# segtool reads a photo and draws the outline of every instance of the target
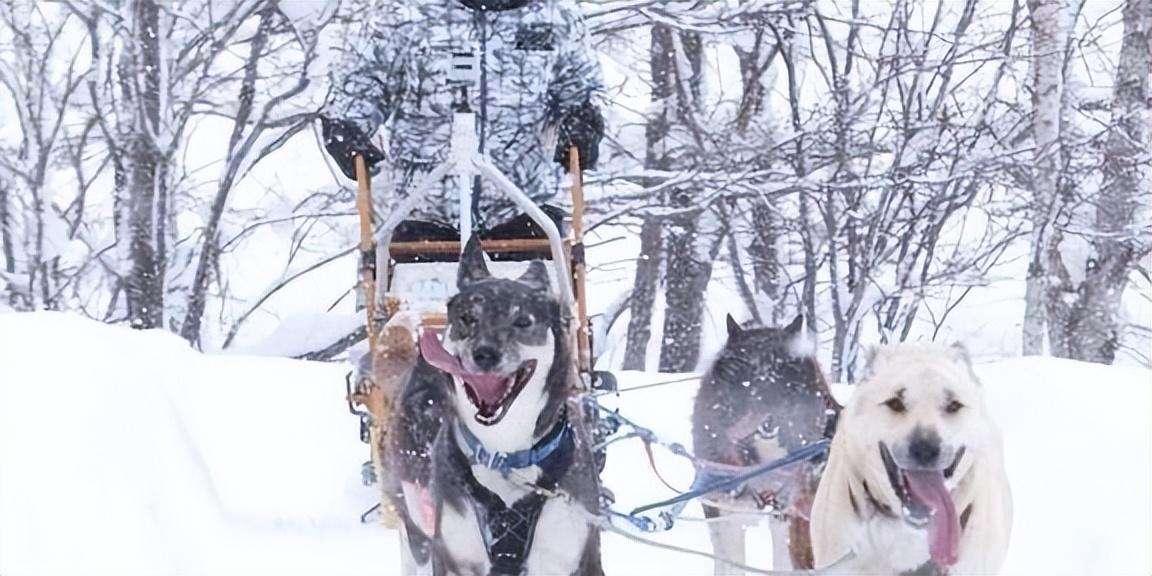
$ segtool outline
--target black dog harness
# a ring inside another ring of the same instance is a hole
[[[479,525],[491,566],[491,575],[520,575],[533,542],[536,525],[547,497],[539,491],[533,491],[509,506],[497,495],[477,481],[473,474],[464,473],[465,489],[470,497]],[[477,437],[463,425],[456,424],[456,435],[468,449],[461,455],[471,464],[498,471],[506,478],[514,470],[537,466],[542,470],[534,486],[550,492],[572,465],[575,445],[574,433],[566,417],[561,417],[557,424],[530,449],[508,453],[488,451]]]

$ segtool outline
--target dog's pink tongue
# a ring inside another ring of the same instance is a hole
[[[506,391],[507,376],[496,374],[475,374],[466,371],[457,358],[444,349],[441,342],[434,332],[426,329],[420,339],[420,350],[425,360],[431,365],[447,373],[460,377],[470,384],[480,400],[486,403],[495,404],[501,399]]]
[[[430,365],[450,374],[462,375],[464,371],[458,359],[444,349],[437,335],[432,330],[425,330],[421,336],[419,343],[421,353],[424,358]]]
[[[949,566],[956,563],[958,555],[960,527],[953,500],[950,493],[945,485],[942,471],[904,471],[912,497],[931,510],[931,519],[928,525],[930,556],[939,566]]]

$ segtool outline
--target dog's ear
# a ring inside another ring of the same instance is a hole
[[[532,261],[524,273],[518,279],[519,282],[535,290],[547,293],[551,293],[551,284],[546,265],[540,261]]]
[[[958,362],[967,372],[969,376],[978,387],[982,386],[982,382],[975,372],[970,353],[965,345],[961,342],[957,341],[952,344],[948,347],[948,351],[951,355],[954,361]]]
[[[954,360],[968,367],[972,365],[970,353],[966,347],[962,342],[957,341],[949,346],[949,350]]]
[[[471,284],[491,277],[486,264],[478,236],[472,234],[459,260],[457,288],[462,289]]]
[[[728,337],[731,338],[739,336],[743,333],[743,329],[733,316],[729,313],[726,320]]]
[[[788,340],[788,349],[790,354],[795,358],[807,358],[815,356],[817,345],[815,335],[809,326],[805,313],[800,313],[796,317],[784,330]]]
[[[805,328],[807,323],[805,315],[802,311],[801,313],[797,315],[791,323],[784,328],[785,332],[789,335],[795,335],[805,331]]]
[[[866,380],[875,372],[879,365],[883,351],[883,347],[872,344],[865,346],[863,352],[864,362],[862,371],[857,380],[858,382]]]

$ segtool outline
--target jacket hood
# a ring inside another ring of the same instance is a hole
[[[523,7],[538,0],[457,0],[463,5],[473,10],[493,12],[511,10]]]

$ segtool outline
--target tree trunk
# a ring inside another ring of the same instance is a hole
[[[1031,252],[1026,281],[1026,298],[1021,350],[1026,356],[1044,353],[1044,337],[1048,314],[1047,297],[1049,289],[1049,251],[1056,233],[1055,224],[1059,208],[1059,190],[1061,167],[1061,103],[1062,99],[1064,47],[1061,19],[1062,2],[1058,0],[1029,0],[1033,26],[1032,48],[1033,56],[1033,127],[1035,146],[1035,160],[1032,180],[1033,194],[1030,217],[1032,222]]]
[[[161,327],[163,314],[163,268],[155,253],[155,223],[157,218],[155,202],[159,157],[153,137],[159,129],[160,56],[159,51],[159,8],[153,0],[139,0],[133,5],[135,24],[132,48],[127,52],[119,70],[121,84],[134,112],[127,147],[129,170],[125,183],[128,215],[129,271],[124,283],[129,324],[135,328],[148,329]]]
[[[181,336],[199,347],[203,315],[207,305],[208,291],[213,272],[218,268],[220,252],[219,239],[221,222],[242,160],[250,151],[253,133],[249,133],[249,138],[245,141],[245,133],[249,130],[256,131],[261,128],[249,126],[254,110],[256,83],[258,79],[258,66],[264,54],[275,15],[275,4],[270,4],[260,12],[261,18],[245,64],[245,71],[238,95],[238,104],[225,160],[227,167],[218,184],[216,194],[210,207],[205,228],[203,243],[198,259],[184,320],[181,327]]]
[[[739,246],[740,240],[736,229],[728,226],[726,243],[729,260],[737,285],[742,300],[749,311],[754,322],[759,325],[764,325],[765,319],[761,312],[761,303],[754,290],[748,282]],[[725,215],[726,221],[729,216]]]
[[[757,201],[752,208],[753,237],[748,249],[752,262],[757,303],[766,300],[767,306],[761,306],[758,314],[765,325],[774,326],[780,322],[782,298],[780,257],[777,243],[782,234],[779,216],[776,210],[762,201]]]
[[[665,204],[683,212],[665,221],[666,266],[665,271],[665,313],[659,370],[665,372],[693,371],[698,363],[705,294],[723,237],[723,230],[712,207],[694,210],[697,189],[673,190]],[[676,144],[675,157],[665,160],[672,168],[684,168],[692,163],[692,158],[702,144],[697,117],[702,94],[703,42],[699,33],[669,31],[661,43],[670,48],[657,52],[656,35],[653,41],[653,57],[664,59],[671,85],[669,98],[676,103],[672,110],[666,105],[664,111],[666,117],[675,112],[675,126],[686,129],[681,138],[673,139],[670,132],[666,138],[667,144]]]
[[[659,370],[663,372],[688,372],[696,369],[700,356],[700,339],[705,308],[706,290],[710,280],[714,262],[721,244],[723,233],[714,213],[706,209],[702,212],[695,211],[677,216],[668,222],[666,246],[667,262],[665,289],[665,316]],[[713,225],[706,228],[701,226],[702,220]]]
[[[15,248],[13,241],[9,189],[4,182],[0,182],[0,250],[4,259],[4,271],[11,275],[16,271]],[[9,306],[16,307],[19,301],[19,293],[9,286],[7,300]]]
[[[1096,211],[1091,257],[1065,325],[1060,327],[1069,346],[1068,357],[1093,362],[1112,363],[1120,343],[1121,331],[1121,299],[1134,265],[1149,249],[1149,238],[1138,230],[1139,198],[1152,190],[1152,181],[1148,161],[1152,115],[1152,94],[1149,89],[1152,66],[1152,0],[1128,0],[1123,13],[1124,35],[1117,67],[1112,105],[1112,121],[1104,151],[1104,180],[1095,204]]]
[[[650,216],[644,219],[640,234],[641,246],[630,303],[631,315],[628,326],[625,355],[622,368],[626,370],[645,370],[647,350],[651,336],[652,314],[658,288],[661,264],[662,243],[662,224],[658,218]]]
[[[767,199],[754,198],[751,202],[751,239],[747,248],[752,270],[752,284],[748,290],[752,294],[744,296],[752,310],[754,319],[765,325],[776,325],[782,316],[781,303],[781,268],[778,243],[783,234],[778,206],[771,205]],[[741,71],[742,96],[736,116],[736,133],[743,138],[748,138],[749,129],[755,126],[771,126],[771,108],[765,103],[766,96],[773,87],[773,79],[768,69],[780,51],[779,45],[769,43],[770,37],[763,24],[754,27],[749,45],[734,43],[733,48],[737,55]],[[734,263],[738,264],[739,250],[731,250]],[[735,230],[728,243],[737,244]],[[744,278],[739,278],[742,292],[746,291]],[[760,138],[758,131],[750,138]]]
[[[659,283],[663,249],[661,220],[654,216],[644,216],[641,232],[641,250],[637,264],[630,306],[630,315],[623,368],[629,370],[643,370],[646,366],[646,353],[651,336],[652,312]],[[650,169],[667,170],[671,166],[667,140],[670,127],[670,101],[674,96],[674,46],[671,28],[658,24],[652,26],[649,57],[651,89],[651,109],[645,128],[646,151],[645,166]],[[657,181],[649,180],[644,183],[649,186],[657,185]]]

